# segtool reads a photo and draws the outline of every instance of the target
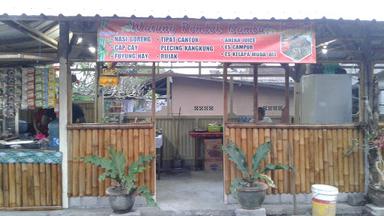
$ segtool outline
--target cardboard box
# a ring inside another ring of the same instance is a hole
[[[219,172],[223,170],[223,164],[222,160],[205,160],[204,163],[204,170],[207,171]]]
[[[221,161],[223,156],[222,153],[222,140],[220,139],[205,139],[204,142],[204,159],[207,160],[219,160]]]

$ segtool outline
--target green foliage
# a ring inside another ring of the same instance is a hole
[[[118,152],[112,148],[108,148],[108,157],[106,158],[101,157],[97,156],[88,156],[83,158],[84,163],[90,163],[104,169],[104,173],[99,176],[99,180],[102,181],[109,178],[117,182],[118,186],[125,188],[130,195],[136,193],[143,196],[146,200],[148,205],[151,206],[155,205],[155,201],[154,201],[150,192],[148,188],[144,186],[138,187],[136,186],[137,180],[136,175],[142,173],[147,168],[149,164],[155,157],[151,155],[144,156],[140,155],[138,159],[127,167],[126,162],[125,156],[122,152]]]
[[[267,142],[258,147],[258,148],[252,158],[252,170],[254,173],[258,170],[260,166],[260,162],[265,159],[269,152],[270,152],[271,146],[272,146],[270,142]]]
[[[236,146],[233,142],[229,142],[229,144],[222,147],[224,153],[226,153],[231,161],[235,164],[238,169],[242,174],[242,178],[237,178],[231,182],[231,193],[237,196],[237,190],[242,187],[251,187],[255,186],[255,183],[259,181],[263,181],[267,183],[271,187],[275,187],[274,181],[266,174],[270,171],[279,170],[288,170],[290,167],[286,165],[282,165],[268,164],[262,168],[260,166],[261,162],[266,159],[267,156],[270,151],[272,146],[270,142],[267,142],[259,146],[256,151],[252,158],[252,170],[248,167],[245,155],[243,151]]]

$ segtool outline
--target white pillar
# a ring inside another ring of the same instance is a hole
[[[60,150],[63,154],[62,169],[62,204],[63,208],[68,208],[69,204],[68,201],[68,156],[67,125],[69,117],[67,116],[71,116],[71,106],[69,110],[67,109],[72,102],[68,100],[71,96],[71,75],[69,70],[68,59],[69,33],[69,27],[68,23],[64,22],[60,22],[60,29],[59,56],[60,69],[59,80],[59,130]]]

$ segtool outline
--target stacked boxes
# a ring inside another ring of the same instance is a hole
[[[221,145],[222,147],[222,139],[204,139],[204,170],[209,171],[221,171],[222,169],[222,157],[223,159]]]
[[[56,96],[57,92],[56,81],[56,73],[54,68],[52,67],[50,67],[48,73],[48,103],[48,107],[56,108]]]

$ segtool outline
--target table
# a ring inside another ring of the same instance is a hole
[[[208,139],[223,138],[223,132],[218,132],[198,131],[190,131],[189,134],[192,137],[196,139],[195,142],[195,151],[194,162],[195,160],[194,169],[197,170],[203,170],[203,162],[204,158],[202,158],[201,149],[202,151],[202,144],[201,140],[204,139]]]

